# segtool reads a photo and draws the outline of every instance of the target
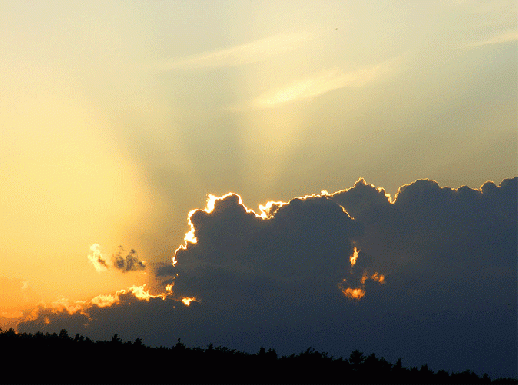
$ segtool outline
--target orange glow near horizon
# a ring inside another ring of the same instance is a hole
[[[8,319],[18,319],[22,317],[23,317],[23,312],[20,310],[15,310],[11,311],[3,311],[0,313],[0,317]]]
[[[63,313],[74,314],[78,313],[87,315],[86,309],[89,304],[85,301],[71,301],[65,298],[49,303],[41,303],[28,314],[24,317],[20,317],[20,320],[27,321],[36,320],[38,317],[41,310],[47,310],[54,314]],[[45,323],[49,323],[47,316],[45,319]]]
[[[105,295],[101,294],[93,298],[91,301],[92,304],[102,308],[111,306],[119,301],[119,298],[117,294],[113,295],[109,294]]]
[[[66,298],[62,298],[56,301],[46,303],[40,302],[37,307],[33,308],[30,312],[2,313],[2,316],[19,319],[17,321],[32,321],[38,319],[42,311],[46,311],[55,314],[63,313],[74,314],[82,314],[89,318],[89,310],[93,307],[106,308],[120,304],[123,296],[129,294],[138,301],[144,301],[148,302],[153,298],[159,298],[165,301],[167,297],[175,299],[173,291],[174,282],[165,286],[164,292],[157,294],[151,294],[144,284],[139,286],[135,285],[131,286],[126,289],[119,290],[111,294],[101,294],[94,297],[87,301],[73,301]],[[175,300],[182,302],[185,306],[189,306],[192,301],[197,301],[196,297],[184,297]],[[49,319],[45,315],[44,322],[49,323]]]
[[[46,310],[56,314],[62,313],[75,314],[83,314],[89,317],[89,310],[92,306],[96,306],[102,308],[110,307],[119,304],[121,299],[120,296],[131,293],[138,301],[150,301],[151,298],[161,298],[163,301],[172,292],[166,287],[166,293],[157,294],[157,295],[150,294],[149,290],[146,290],[146,284],[139,286],[132,286],[127,289],[117,291],[113,294],[101,294],[94,297],[88,301],[72,301],[64,298],[48,303],[41,303],[28,314],[24,318],[22,314],[18,317],[20,321],[28,321],[37,319],[41,310]],[[196,299],[190,298],[189,302]],[[186,302],[182,298],[182,302]]]

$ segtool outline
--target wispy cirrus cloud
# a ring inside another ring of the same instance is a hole
[[[487,39],[475,42],[469,44],[468,47],[478,47],[487,45],[500,44],[506,43],[514,41],[518,41],[518,30],[510,30],[505,32]]]
[[[314,38],[314,34],[310,32],[295,32],[291,33],[283,33],[227,48],[184,57],[176,58],[156,64],[157,68],[164,71],[176,69],[209,68],[238,66],[262,61],[268,58],[300,47],[303,43]]]
[[[276,107],[279,105],[295,101],[302,100],[319,96],[330,91],[346,87],[360,87],[391,73],[401,66],[402,62],[402,57],[397,57],[372,66],[365,67],[357,70],[345,72],[338,68],[322,71],[305,78],[300,79],[288,85],[265,92],[252,102],[252,106],[259,109]]]

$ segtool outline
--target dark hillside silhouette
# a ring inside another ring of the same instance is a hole
[[[2,383],[387,383],[496,384],[518,384],[518,380],[507,378],[491,380],[486,373],[481,377],[469,370],[460,373],[434,372],[425,364],[419,368],[403,368],[400,358],[394,365],[372,354],[366,356],[358,350],[353,351],[348,359],[336,358],[310,348],[299,354],[279,357],[273,349],[261,348],[257,354],[250,354],[222,347],[215,347],[211,344],[204,348],[188,348],[180,340],[172,347],[149,348],[138,338],[133,342],[123,342],[116,333],[110,341],[95,341],[77,334],[71,338],[65,329],[58,333],[17,333],[11,329],[7,331],[0,331],[0,347],[5,353],[0,365]]]

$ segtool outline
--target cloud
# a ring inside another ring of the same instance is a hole
[[[518,31],[514,30],[510,30],[503,33],[484,40],[479,41],[468,44],[469,47],[478,47],[488,45],[501,44],[518,41]]]
[[[516,301],[517,203],[518,177],[499,183],[487,182],[479,189],[442,187],[434,180],[419,180],[400,187],[392,200],[385,191],[360,179],[350,189],[296,198],[288,202],[269,202],[255,211],[245,206],[240,195],[230,193],[221,197],[209,196],[206,208],[190,211],[188,218],[191,229],[167,269],[159,269],[157,276],[170,291],[152,295],[143,288],[128,290],[115,296],[101,296],[82,307],[82,312],[41,310],[36,316],[19,324],[19,330],[57,329],[65,327],[72,333],[79,331],[101,339],[117,333],[126,340],[143,336],[145,344],[173,345],[179,337],[190,346],[205,346],[210,343],[253,352],[261,346],[274,347],[282,355],[304,350],[309,346],[339,356],[347,355],[356,348],[382,356],[393,362],[400,356],[407,367],[428,363],[431,368],[460,371],[470,368],[480,374],[487,372],[491,377],[516,376]]]
[[[90,248],[91,253],[87,256],[88,260],[92,263],[95,269],[99,272],[104,271],[108,269],[108,264],[103,255],[101,254],[100,249],[100,245],[98,244],[93,244]]]
[[[161,70],[186,69],[223,67],[236,66],[263,61],[271,57],[294,49],[301,46],[304,42],[313,39],[313,34],[309,32],[295,32],[291,33],[283,33],[257,40],[247,43],[219,50],[180,58],[173,59],[169,61],[157,64],[155,67]]]
[[[119,252],[115,255],[114,260],[114,266],[118,269],[124,272],[144,270],[146,266],[145,262],[140,260],[137,255],[137,252],[132,248],[127,255],[123,256],[124,249],[119,245]]]
[[[353,251],[352,240],[361,230],[341,207],[324,196],[317,195],[294,199],[286,203],[273,203],[265,205],[260,213],[255,213],[243,204],[240,196],[236,194],[228,194],[220,199],[210,199],[206,209],[192,211],[189,216],[192,229],[186,238],[186,244],[175,251],[175,259],[178,264],[178,277],[175,281],[175,290],[183,296],[193,290],[196,297],[211,295],[211,292],[205,292],[205,282],[210,282],[210,286],[217,285],[219,291],[232,291],[236,280],[249,276],[252,280],[263,279],[281,286],[305,285],[315,281],[329,286],[338,295],[337,285],[349,270],[349,257]],[[196,288],[192,285],[196,281],[200,285]]]
[[[473,266],[483,267],[494,274],[501,268],[507,270],[506,275],[514,274],[515,269],[513,258],[516,247],[516,216],[511,214],[516,212],[516,178],[502,181],[500,187],[491,182],[486,182],[479,190],[471,189],[465,186],[456,189],[440,187],[437,182],[430,180],[420,180],[400,187],[392,204],[383,189],[378,189],[362,180],[358,181],[353,188],[332,194],[331,198],[343,207],[367,229],[362,239],[358,241],[365,254],[375,255],[376,267],[387,271],[413,267],[428,267],[434,271],[442,270],[438,276],[448,278],[455,274],[464,274]]]
[[[402,64],[401,58],[395,58],[378,64],[356,70],[344,72],[342,69],[336,68],[322,71],[279,88],[268,91],[257,98],[252,102],[252,106],[259,109],[276,107],[283,104],[306,99],[316,97],[331,91],[347,87],[361,87],[393,72]]]
[[[143,286],[134,286],[116,292],[112,294],[106,294],[97,296],[88,301],[71,301],[65,298],[49,303],[41,303],[30,312],[25,314],[22,322],[18,324],[19,331],[37,332],[53,331],[57,327],[66,329],[72,333],[86,333],[97,338],[107,338],[114,329],[119,330],[124,329],[126,335],[130,333],[137,334],[143,331],[138,328],[132,329],[133,325],[127,321],[128,312],[140,312],[142,308],[152,313],[157,311],[157,307],[159,303],[174,310],[175,306],[188,307],[195,299],[190,297],[184,302],[180,299],[174,299],[170,293],[151,294],[144,284]]]
[[[129,253],[124,257],[124,249],[120,245],[117,254],[113,255],[111,261],[106,259],[101,252],[99,244],[93,244],[90,248],[90,253],[87,257],[89,261],[93,264],[94,268],[99,272],[105,271],[111,268],[117,269],[123,272],[146,270],[146,263],[138,258],[137,253],[134,249],[131,249]]]

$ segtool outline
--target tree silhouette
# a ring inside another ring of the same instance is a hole
[[[387,383],[496,384],[518,384],[518,379],[500,378],[492,381],[486,373],[482,378],[470,370],[450,374],[442,369],[435,373],[426,364],[408,369],[404,368],[400,358],[394,365],[372,353],[366,356],[358,350],[352,351],[348,359],[334,358],[327,353],[310,348],[301,353],[278,357],[274,349],[261,347],[255,355],[223,347],[214,347],[211,343],[205,348],[189,348],[179,340],[170,348],[163,347],[153,348],[146,346],[139,337],[133,342],[125,342],[115,333],[109,341],[93,341],[78,334],[72,339],[64,328],[58,333],[17,334],[12,328],[6,331],[0,330],[0,345],[7,353],[0,363],[2,383],[209,383]],[[80,363],[89,363],[92,367],[88,370],[77,370]],[[167,370],[146,370],[150,368],[167,368]]]
[[[351,364],[352,370],[356,371],[360,371],[359,370],[361,366],[365,361],[365,357],[363,353],[358,350],[354,350],[351,354],[349,358],[349,363]]]

